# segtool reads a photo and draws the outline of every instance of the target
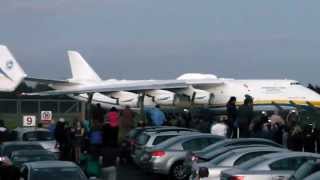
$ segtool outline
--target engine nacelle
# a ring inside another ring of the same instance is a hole
[[[153,101],[157,104],[162,105],[176,105],[178,102],[179,101],[175,93],[165,90],[151,90],[147,92],[146,91],[146,95],[152,97]]]
[[[194,87],[190,87],[187,89],[180,92],[190,97],[190,100],[192,104],[205,105],[212,105],[214,102],[214,94],[204,90],[198,89],[192,88]]]
[[[117,99],[117,104],[121,106],[138,107],[139,105],[139,95],[135,93],[124,91],[120,91],[111,93],[110,94],[109,96],[115,99]]]

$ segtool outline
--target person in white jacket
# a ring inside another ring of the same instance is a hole
[[[219,122],[214,123],[211,127],[211,134],[216,135],[217,135],[225,137],[227,136],[228,127],[226,123],[227,119],[228,119],[227,116],[221,116],[218,121]]]

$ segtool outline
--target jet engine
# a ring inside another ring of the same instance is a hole
[[[165,90],[151,90],[147,92],[146,91],[146,95],[150,97],[152,97],[152,99],[156,104],[163,105],[176,105],[178,102],[179,101],[175,93]]]
[[[119,92],[114,92],[109,94],[109,96],[117,100],[117,104],[121,106],[138,107],[139,105],[139,95],[135,93],[124,91],[117,91]]]
[[[212,105],[214,102],[214,94],[204,90],[198,89],[192,88],[194,87],[190,87],[187,89],[182,91],[181,93],[190,97],[190,100],[192,104],[203,105]]]

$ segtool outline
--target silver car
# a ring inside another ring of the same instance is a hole
[[[198,132],[190,131],[179,130],[177,131],[169,131],[165,132],[159,131],[151,131],[142,133],[137,139],[137,141],[134,152],[132,155],[132,157],[133,161],[137,164],[140,164],[140,156],[142,152],[146,149],[150,148],[163,142],[169,139],[177,136],[186,135],[193,133],[197,133]]]
[[[23,165],[20,171],[21,171],[21,178],[25,180],[41,179],[42,180],[88,180],[87,178],[80,168],[76,164],[72,162],[62,161],[39,161],[35,162],[32,162],[23,164]]]
[[[186,156],[189,151],[198,151],[208,146],[224,139],[224,137],[208,134],[198,133],[194,133],[189,135],[179,136],[169,139],[151,148],[144,151],[140,157],[141,164],[139,165],[144,169],[156,173],[168,175],[175,179],[186,179],[189,175],[183,164],[184,160]]]
[[[220,178],[220,173],[224,170],[226,170],[232,168],[233,166],[237,166],[251,159],[267,154],[279,152],[289,152],[288,149],[271,147],[266,146],[264,147],[256,147],[244,148],[236,149],[229,151],[214,158],[207,162],[195,164],[195,168],[200,167],[204,167],[208,168],[209,175],[208,178],[203,178],[201,179],[219,180]],[[198,173],[196,173],[191,177],[194,177],[190,179],[196,179]]]
[[[220,149],[224,147],[234,146],[247,145],[253,145],[251,144],[258,145],[264,145],[269,146],[282,148],[283,146],[270,140],[261,138],[240,138],[238,139],[226,139],[224,140],[209,146],[197,153],[196,155],[199,156],[203,157],[204,156],[208,153],[210,153],[218,149]]]
[[[309,160],[315,160],[320,159],[320,155],[315,153],[295,152],[282,152],[280,153],[276,153],[260,156],[244,163],[238,166],[221,172],[221,180],[239,180],[243,179],[248,180],[273,180],[288,179],[294,172],[296,170],[304,163]]]
[[[52,135],[47,129],[43,128],[37,128],[32,127],[28,128],[17,128],[13,130],[13,134],[14,133],[16,137],[16,141],[25,141],[30,142],[30,141],[39,143],[45,149],[52,152],[57,153],[59,152],[59,150],[56,145],[56,141]]]

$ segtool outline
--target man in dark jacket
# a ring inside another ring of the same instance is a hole
[[[234,124],[237,118],[237,111],[236,101],[236,97],[232,96],[229,100],[226,106],[228,119],[226,123],[228,126],[227,138],[228,137],[235,137],[236,132],[236,128],[234,128]]]
[[[239,129],[239,137],[242,138],[246,138],[250,137],[250,134],[249,127],[254,116],[253,107],[253,99],[251,96],[247,95],[245,97],[244,104],[239,107],[237,124]]]

